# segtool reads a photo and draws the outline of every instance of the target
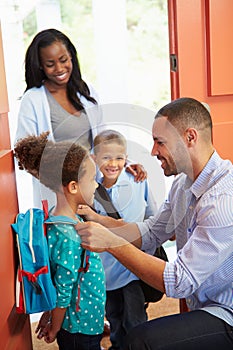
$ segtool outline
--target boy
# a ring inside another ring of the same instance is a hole
[[[94,140],[94,152],[93,157],[100,171],[103,175],[99,181],[105,188],[109,195],[121,218],[128,222],[142,221],[156,212],[156,204],[149,192],[148,183],[146,180],[140,183],[136,183],[133,176],[125,171],[125,165],[127,158],[127,144],[126,140],[122,134],[114,130],[105,130],[97,135]],[[104,267],[106,279],[107,300],[106,303],[106,317],[110,324],[110,338],[112,345],[110,350],[122,349],[124,337],[131,328],[147,320],[147,316],[144,305],[145,301],[138,277],[125,268],[118,260],[108,253],[105,252],[100,254]],[[94,203],[95,210],[102,215],[107,215],[106,211],[96,199]]]

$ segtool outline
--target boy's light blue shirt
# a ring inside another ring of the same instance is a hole
[[[148,184],[147,180],[137,183],[134,181],[134,177],[123,169],[116,183],[110,188],[107,191],[114,205],[122,218],[128,222],[135,222],[142,221],[150,216],[155,214],[157,207],[152,195],[149,190]],[[138,277],[133,274],[116,259],[110,254],[106,252],[100,254],[103,263],[106,279],[106,290],[114,290],[122,287],[134,280],[138,280]],[[95,200],[94,202],[94,206],[97,212],[102,215],[107,215],[106,211],[100,203]],[[98,181],[102,184],[103,177]],[[152,251],[148,251],[148,253],[152,253]]]

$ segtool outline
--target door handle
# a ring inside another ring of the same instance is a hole
[[[177,62],[177,58],[176,54],[170,54],[170,63],[171,71],[176,72],[177,72],[178,66]]]

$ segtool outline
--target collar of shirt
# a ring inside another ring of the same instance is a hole
[[[212,155],[202,171],[199,175],[198,177],[192,185],[190,189],[196,198],[197,199],[201,197],[207,190],[213,186],[213,183],[217,182],[217,180],[221,177],[224,172],[225,174],[225,167],[220,166],[220,162],[221,164],[223,160],[220,157],[216,151],[212,154]],[[214,175],[212,174],[215,173]]]
[[[129,184],[129,179],[132,175],[131,176],[128,172],[127,174],[124,168],[118,177],[116,183],[110,188],[108,189],[107,187],[107,191],[111,190],[113,188],[117,187],[121,187],[128,186]],[[103,183],[103,176],[101,177],[99,182],[102,183]]]
[[[45,223],[50,224],[60,224],[58,223],[70,224],[75,225],[79,221],[83,222],[83,220],[79,215],[75,215],[77,216],[77,220],[75,220],[67,216],[63,216],[61,215],[59,216],[49,215],[49,217],[45,222]]]

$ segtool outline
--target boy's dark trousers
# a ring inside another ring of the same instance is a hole
[[[147,316],[146,311],[144,306],[145,304],[144,294],[143,293],[138,280],[136,280],[131,282],[127,285],[121,288],[111,291],[107,291],[106,312],[106,317],[110,324],[110,338],[112,345],[109,349],[114,350],[122,350],[125,336],[132,328],[146,321],[147,321]]]

